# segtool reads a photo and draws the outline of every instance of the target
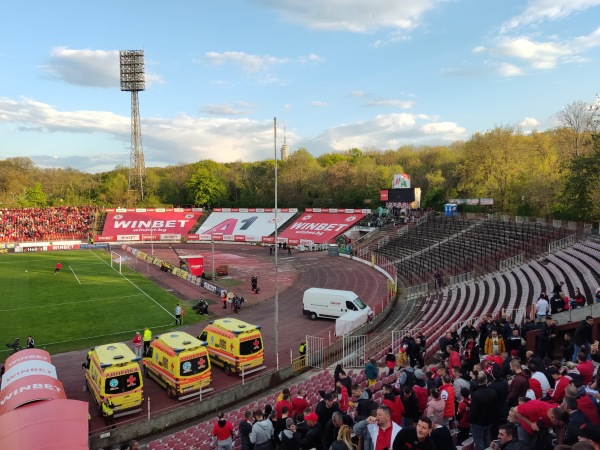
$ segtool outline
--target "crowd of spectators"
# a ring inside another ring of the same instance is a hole
[[[426,337],[420,334],[404,336],[396,353],[389,349],[381,360],[369,359],[358,379],[352,379],[340,365],[336,368],[330,389],[320,391],[320,399],[313,405],[308,404],[306,389],[301,389],[293,395],[285,388],[274,405],[265,405],[264,409],[248,412],[239,427],[243,450],[357,450],[454,449],[466,441],[472,441],[475,450],[500,450],[600,448],[600,371],[596,372],[593,362],[600,362],[599,343],[591,343],[593,318],[588,317],[578,325],[573,337],[568,336],[560,350],[547,347],[547,339],[556,339],[556,325],[550,315],[540,321],[528,320],[520,325],[506,317],[496,319],[487,315],[477,327],[467,322],[459,332],[452,328],[440,340],[440,350],[438,363],[426,364],[423,360]],[[539,342],[546,341],[528,352],[525,347],[524,332],[541,329]]]
[[[64,207],[38,208],[20,208],[0,209],[0,242],[25,242],[80,239],[86,239],[93,228],[95,208],[90,206],[72,207]]]
[[[356,225],[368,227],[379,227],[379,228],[390,225],[394,226],[407,223],[413,221],[420,216],[421,210],[410,208],[410,203],[388,203],[387,209],[381,211],[377,211],[373,213],[369,213]]]

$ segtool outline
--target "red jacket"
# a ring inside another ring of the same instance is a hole
[[[529,388],[534,392],[535,396],[535,398],[539,400],[542,396],[542,390],[540,382],[536,379],[534,378],[530,378],[529,381]]]
[[[304,398],[297,396],[292,399],[293,413],[296,414],[302,414],[306,408],[310,406],[307,400]]]
[[[232,434],[234,431],[233,425],[228,420],[222,419],[217,421],[214,425],[212,433],[216,437],[218,441],[222,441],[232,437]]]
[[[392,421],[401,426],[402,424],[402,417],[404,413],[404,406],[400,398],[391,393],[384,395],[383,404],[390,408]]]
[[[458,426],[461,428],[470,428],[470,424],[468,418],[470,407],[471,402],[469,397],[469,399],[464,399],[459,403],[458,408],[457,414],[458,418]]]
[[[440,391],[441,396],[446,402],[444,413],[444,418],[453,418],[455,414],[455,395],[454,388],[452,384],[446,384],[441,386]]]
[[[341,386],[341,393],[338,397],[338,402],[340,410],[342,413],[346,414],[348,410],[349,406],[349,400],[348,393],[346,387],[342,385],[339,383]]]
[[[460,368],[461,366],[460,355],[457,351],[453,350],[452,352],[451,350],[448,360],[448,369],[449,373],[451,373],[453,367],[457,367]]]
[[[589,360],[585,360],[587,361],[578,363],[577,368],[581,376],[583,384],[587,385],[593,381],[594,368],[593,363]]]
[[[560,376],[555,382],[555,387],[550,395],[550,391],[548,394],[551,398],[551,402],[556,403],[560,405],[562,402],[566,394],[565,391],[570,382],[569,378],[564,376]]]
[[[429,395],[426,387],[423,387],[416,385],[413,388],[413,390],[417,399],[419,412],[422,414],[425,410],[427,406],[428,398]]]
[[[293,410],[293,406],[289,401],[281,400],[275,404],[275,408],[274,408],[277,414],[277,418],[280,419],[282,418],[282,408],[286,406],[288,407],[288,412],[290,412]]]

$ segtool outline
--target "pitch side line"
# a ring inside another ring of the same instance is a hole
[[[80,285],[82,284],[81,282],[75,273],[71,266],[69,266],[69,268],[73,274]]]
[[[123,334],[131,334],[141,330],[138,329],[136,330],[132,330],[122,331],[114,333],[102,335],[86,337],[78,339],[45,343],[43,345],[39,345],[38,346],[36,342],[36,348],[41,348],[43,349],[48,346],[68,343],[91,339],[96,339],[111,336]],[[170,324],[166,325],[154,326],[150,326],[150,329],[157,329],[166,328],[172,326],[171,322]],[[8,349],[4,350],[0,350],[0,354],[6,352],[12,352],[12,349]]]
[[[60,306],[77,304],[91,302],[96,302],[109,300],[122,299],[143,296],[140,294],[135,294],[137,295],[132,295],[115,297],[96,299],[76,301],[77,302],[68,302],[52,304],[47,304],[32,306],[17,308],[10,309],[0,310],[0,312],[12,312],[16,311],[32,309],[41,308],[46,308],[56,306]]]
[[[144,291],[138,286],[122,274],[119,274],[122,278],[126,280],[133,286],[140,291],[144,295],[154,302],[154,303],[165,311],[170,317],[175,318],[175,316],[170,313],[170,312]],[[110,264],[102,259],[102,258],[95,253],[90,250],[91,253],[103,262],[108,266],[110,267]]]

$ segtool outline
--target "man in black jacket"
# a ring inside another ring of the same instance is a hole
[[[498,419],[498,411],[497,404],[498,400],[496,392],[487,386],[487,377],[485,373],[480,373],[477,377],[478,388],[471,396],[471,408],[469,414],[469,419],[475,447],[475,450],[483,450],[489,447],[490,443],[490,432],[492,424],[496,423]]]
[[[580,323],[575,332],[573,338],[574,347],[573,356],[573,362],[577,362],[577,354],[581,351],[581,347],[584,346],[586,347],[586,351],[589,359],[591,358],[590,353],[590,348],[592,340],[592,336],[593,316],[586,316],[586,319]]]

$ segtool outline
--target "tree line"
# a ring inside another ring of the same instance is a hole
[[[583,221],[598,221],[600,217],[600,191],[597,187],[600,175],[600,135],[596,134],[598,108],[590,108],[582,102],[574,102],[558,114],[559,127],[548,131],[525,134],[516,126],[499,126],[489,131],[475,133],[467,140],[444,146],[406,146],[382,151],[353,149],[344,152],[328,153],[315,157],[303,148],[294,151],[286,161],[278,161],[278,207],[375,208],[380,205],[379,191],[390,188],[394,173],[408,173],[411,177],[411,185],[422,189],[422,207],[441,209],[448,198],[494,198],[494,211],[519,215]],[[50,169],[37,167],[28,157],[0,159],[0,207],[35,207],[90,204],[109,207],[179,206],[194,205],[200,207],[272,207],[274,203],[274,160],[220,163],[210,160],[146,170],[144,202],[140,202],[128,188],[129,167],[119,166],[108,172],[92,174],[72,169]]]

